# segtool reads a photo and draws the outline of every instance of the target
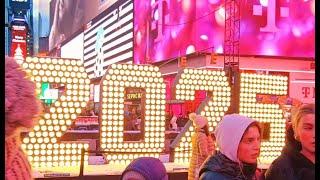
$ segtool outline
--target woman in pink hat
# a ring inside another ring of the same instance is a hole
[[[188,173],[188,180],[200,179],[199,178],[199,170],[202,164],[205,160],[205,159],[211,155],[213,155],[215,151],[215,147],[214,142],[209,131],[208,122],[206,117],[199,115],[194,114],[196,113],[193,113],[189,114],[189,119],[193,121],[193,124],[195,128],[195,131],[192,137],[192,157],[191,155],[190,165]]]
[[[26,156],[21,148],[20,131],[21,128],[32,128],[35,122],[41,109],[41,105],[36,96],[35,91],[35,85],[31,81],[27,79],[26,74],[15,61],[14,59],[7,57],[5,59],[5,179],[11,180],[12,179],[18,179],[25,180],[32,179],[32,172],[31,167],[26,157]]]

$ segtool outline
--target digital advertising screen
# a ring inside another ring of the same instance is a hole
[[[165,0],[135,0],[134,9],[135,13],[134,22],[134,61],[138,64],[143,64],[147,62],[158,62],[185,55],[197,51],[213,52],[224,53],[225,13],[224,0],[204,0],[200,1],[192,0],[179,0],[175,1]],[[240,8],[236,8],[236,13],[240,12],[240,55],[257,55],[291,57],[314,57],[315,47],[315,0],[246,0],[240,1]]]
[[[13,24],[12,26],[11,35],[12,38],[11,43],[11,56],[13,57],[17,60],[22,62],[26,58],[27,52],[27,39],[26,41],[27,35],[27,27],[24,25],[17,25]]]
[[[87,23],[84,31],[83,42],[83,54],[84,66],[88,75],[90,79],[99,77],[103,76],[107,67],[111,64],[122,62],[123,63],[132,62],[133,56],[133,30],[134,26],[133,21],[134,16],[133,11],[134,6],[132,0],[120,0],[111,6],[106,10]]]
[[[76,32],[81,30],[85,24],[115,3],[118,0],[89,0],[91,1],[85,0],[50,0],[50,19],[49,46],[49,50],[59,47],[63,41],[67,40]]]

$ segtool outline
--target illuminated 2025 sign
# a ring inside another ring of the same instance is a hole
[[[102,150],[109,151],[106,156],[110,163],[127,163],[138,157],[145,156],[159,157],[164,148],[165,134],[165,83],[158,67],[147,65],[113,64],[108,69],[101,81],[101,107],[100,146]],[[45,114],[39,122],[23,141],[22,147],[26,152],[31,163],[35,166],[70,166],[79,165],[81,148],[88,149],[88,142],[61,142],[60,138],[66,131],[89,100],[89,80],[81,61],[64,59],[36,58],[28,58],[21,66],[32,75],[31,79],[36,82],[37,90],[40,90],[41,82],[58,83],[65,84],[66,92],[50,108],[50,112]],[[278,104],[262,104],[256,103],[256,94],[286,95],[288,77],[278,76],[250,74],[241,73],[240,104],[240,113],[262,122],[270,122],[270,140],[262,143],[260,159],[263,162],[270,162],[278,156],[284,144],[285,121],[282,116],[282,112]],[[176,99],[185,100],[194,100],[195,90],[203,90],[213,93],[199,107],[197,111],[208,118],[211,132],[224,115],[230,105],[231,90],[224,71],[191,69],[187,68],[177,74],[175,83],[176,85],[174,90]],[[132,142],[123,140],[124,111],[125,89],[130,87],[144,89],[145,93],[144,106],[145,111],[144,117],[145,123],[143,140]],[[180,135],[178,145],[175,149],[175,162],[188,162],[191,154],[191,137],[194,129],[191,123],[189,129]],[[85,160],[89,159],[85,155]]]

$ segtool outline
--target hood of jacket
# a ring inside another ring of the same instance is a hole
[[[215,130],[215,132],[216,142],[219,148],[219,151],[226,156],[231,160],[235,162],[240,162],[237,156],[238,147],[242,137],[245,131],[249,125],[255,121],[248,117],[237,114],[230,114],[232,115],[227,115],[223,117],[223,118],[218,124]]]

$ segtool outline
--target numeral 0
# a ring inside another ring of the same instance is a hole
[[[164,147],[165,125],[165,85],[158,67],[142,65],[137,65],[113,64],[107,71],[105,76],[101,82],[102,101],[101,114],[101,119],[102,125],[100,130],[101,134],[101,148],[107,151],[114,152],[107,154],[107,159],[112,163],[127,163],[140,156],[147,156],[158,157]],[[128,87],[143,88],[145,91],[145,102],[141,102],[145,110],[142,114],[145,117],[144,138],[141,142],[123,142],[123,135],[124,113],[124,90]],[[115,152],[126,152],[125,154],[121,153],[114,153]]]

